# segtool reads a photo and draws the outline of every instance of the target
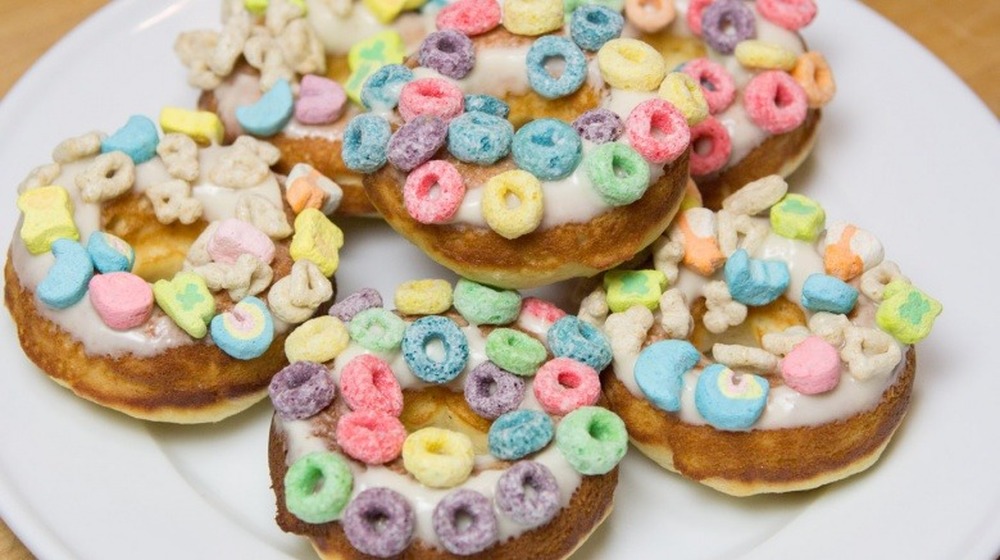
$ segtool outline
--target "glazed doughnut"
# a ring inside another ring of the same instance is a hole
[[[364,86],[380,103],[351,121],[345,134],[344,157],[348,166],[364,173],[368,197],[391,226],[441,264],[463,276],[492,285],[524,288],[597,273],[631,259],[662,233],[680,205],[687,180],[689,122],[706,114],[704,100],[691,80],[678,73],[668,74],[662,55],[638,40],[618,38],[625,22],[619,13],[597,5],[579,8],[565,29],[562,2],[550,0],[530,4],[511,0],[503,9],[493,0],[461,0],[442,10],[438,23],[443,30],[428,35],[408,65],[386,66]],[[656,89],[677,79],[684,95],[657,96]],[[548,69],[557,59],[563,69]]]
[[[598,371],[612,360],[609,343],[597,330],[544,301],[460,279],[454,287],[444,280],[421,280],[402,284],[395,293],[396,313],[384,309],[380,293],[367,288],[331,306],[328,315],[303,324],[286,340],[286,352],[300,357],[274,376],[269,390],[275,409],[270,433],[269,462],[281,529],[305,536],[322,558],[375,557],[437,558],[473,555],[492,558],[564,558],[574,551],[611,512],[619,462],[627,450],[627,435],[621,419],[602,406]]]
[[[914,344],[928,335],[942,305],[912,285],[893,262],[885,259],[882,245],[873,234],[847,222],[826,225],[823,207],[803,195],[786,194],[787,185],[778,175],[752,182],[726,199],[718,213],[702,208],[686,210],[655,245],[653,269],[611,272],[604,276],[604,286],[583,300],[580,317],[600,327],[611,341],[615,360],[601,377],[610,408],[622,416],[635,447],[667,469],[733,496],[809,489],[848,477],[875,464],[908,409],[915,371]]]
[[[752,2],[737,0],[678,0],[676,4],[676,15],[667,26],[657,27],[663,21],[652,18],[632,19],[633,27],[626,31],[655,46],[664,54],[669,67],[677,67],[700,83],[710,108],[710,117],[692,127],[691,174],[701,190],[705,206],[717,210],[723,199],[747,183],[771,174],[790,175],[807,157],[815,143],[822,107],[832,99],[836,88],[832,72],[821,52],[809,51],[798,31],[812,21],[818,11],[813,0],[759,0]],[[639,6],[652,13],[670,11],[672,1],[626,0],[626,12]]]
[[[88,400],[138,418],[175,423],[210,422],[237,413],[263,398],[272,373],[287,363],[282,347],[288,328],[309,318],[335,294],[332,279],[343,239],[341,231],[320,212],[309,208],[296,215],[287,208],[279,181],[269,168],[279,154],[274,147],[250,137],[239,137],[231,146],[201,145],[179,132],[162,135],[148,117],[134,116],[111,136],[93,132],[61,142],[52,153],[54,162],[35,169],[19,187],[18,206],[22,213],[5,268],[5,298],[26,355],[55,381]]]
[[[243,1],[224,2],[223,27],[221,31],[201,30],[182,33],[174,44],[176,53],[189,72],[188,83],[203,91],[198,103],[200,109],[217,113],[223,121],[226,143],[245,133],[267,140],[282,151],[275,170],[290,175],[298,164],[300,174],[314,170],[339,186],[336,192],[304,203],[345,216],[371,215],[375,213],[362,189],[360,177],[345,167],[339,153],[343,128],[348,119],[361,111],[359,92],[364,79],[382,64],[401,61],[426,34],[432,18],[413,11],[424,3],[408,1],[404,12],[379,2],[274,0],[258,13],[249,9]]]

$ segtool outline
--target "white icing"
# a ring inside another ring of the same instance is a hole
[[[402,474],[381,466],[369,466],[349,460],[354,477],[352,499],[365,488],[384,487],[392,489],[405,496],[413,508],[416,518],[415,537],[431,546],[440,547],[440,543],[433,529],[432,514],[438,502],[457,488],[437,489],[426,487],[408,474]],[[290,465],[303,455],[317,451],[328,451],[332,448],[323,438],[315,435],[317,430],[313,420],[285,421],[276,416],[277,425],[284,433],[288,451],[285,462]],[[335,359],[330,371],[331,378],[339,385],[340,374],[345,364],[358,355],[369,353],[378,355],[387,361],[404,390],[417,390],[428,385],[411,373],[400,352],[373,353],[353,343]],[[562,507],[568,505],[583,477],[570,465],[552,441],[544,450],[527,458],[547,466],[558,482]],[[459,487],[476,490],[492,501],[497,481],[504,471],[492,455],[477,455],[475,472]],[[467,373],[488,359],[485,354],[485,338],[477,325],[470,325],[462,328],[469,345],[469,358],[463,373],[446,385],[453,391],[462,391]],[[530,529],[516,523],[496,509],[500,543]],[[535,397],[530,379],[527,383],[524,401],[520,404],[519,409],[543,410]],[[532,320],[524,318],[528,332],[545,331],[552,324],[540,319]]]
[[[124,331],[115,330],[106,326],[86,295],[79,302],[65,309],[52,309],[38,301],[37,310],[39,314],[57,325],[82,344],[88,354],[113,356],[132,354],[139,357],[153,356],[175,347],[196,342],[157,308],[147,324]],[[245,193],[258,194],[280,207],[282,203],[280,188],[273,174],[268,173],[267,179],[257,185],[243,189],[233,189],[217,186],[207,177],[214,164],[229,148],[211,146],[199,150],[200,176],[193,184],[192,195],[203,203],[205,221],[212,221],[235,217],[235,204],[239,196]],[[93,160],[89,158],[61,166],[61,173],[52,183],[67,189],[73,208],[73,217],[80,234],[80,241],[85,247],[91,233],[101,230],[101,204],[84,202],[74,180]],[[13,267],[22,286],[33,292],[45,277],[54,262],[54,258],[50,252],[32,256],[18,236],[11,245],[11,256]],[[172,179],[158,157],[136,166],[136,183],[133,188],[137,192]]]

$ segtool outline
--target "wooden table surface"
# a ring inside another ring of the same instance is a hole
[[[996,115],[1000,116],[1000,3],[995,0],[862,0],[867,4],[910,34],[937,55],[972,88]],[[0,96],[4,96],[17,80],[49,47],[74,26],[105,4],[107,0],[33,0],[0,0],[0,85]],[[31,555],[0,520],[0,558],[7,560],[31,559]]]

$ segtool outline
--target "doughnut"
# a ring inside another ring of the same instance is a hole
[[[175,423],[213,422],[237,413],[265,397],[272,372],[288,363],[283,348],[289,329],[313,316],[334,294],[333,280],[344,235],[321,211],[307,207],[296,215],[287,203],[282,185],[270,168],[279,154],[273,146],[244,135],[228,146],[199,143],[180,132],[162,134],[148,117],[136,115],[111,135],[94,132],[62,141],[53,151],[53,162],[34,169],[19,187],[17,201],[21,214],[5,266],[5,302],[15,321],[21,345],[29,358],[52,379],[87,400],[141,419]]]
[[[436,558],[448,556],[521,557],[527,552],[544,559],[568,557],[611,512],[619,465],[629,444],[623,421],[603,406],[598,372],[612,360],[607,338],[546,301],[461,279],[454,286],[442,280],[418,280],[400,285],[394,297],[409,313],[387,311],[378,292],[369,289],[351,295],[331,307],[327,318],[344,317],[351,336],[347,346],[316,361],[294,361],[275,375],[269,389],[274,408],[269,441],[270,475],[276,498],[278,524],[284,530],[308,538],[320,558],[377,557]],[[363,321],[372,312],[399,322],[403,331]],[[286,351],[293,354],[297,331],[310,328],[307,321],[286,339]]]
[[[701,191],[706,208],[718,210],[722,200],[747,183],[772,174],[789,175],[805,160],[815,143],[822,108],[835,94],[836,86],[829,66],[821,53],[809,50],[799,31],[814,19],[817,9],[813,0],[759,0],[755,2],[736,0],[692,0],[685,2],[626,0],[625,14],[635,5],[645,14],[660,13],[649,6],[658,5],[664,12],[674,10],[675,16],[665,24],[653,17],[631,18],[625,32],[655,46],[664,54],[669,67],[676,67],[699,84],[708,104],[709,116],[692,127],[691,174]]]
[[[510,1],[501,10],[494,0],[459,0],[441,14],[462,21],[491,22],[470,28],[437,19],[439,30],[426,36],[416,55],[396,67],[393,94],[382,95],[388,102],[350,120],[345,133],[344,158],[347,166],[365,174],[364,185],[372,203],[392,227],[441,264],[464,277],[497,287],[526,288],[600,272],[633,258],[663,232],[682,201],[686,189],[691,119],[683,106],[660,97],[655,92],[668,74],[663,56],[642,41],[620,37],[625,21],[618,12],[602,6],[584,6],[567,18],[562,3]],[[379,92],[382,86],[377,81],[364,87]]]
[[[601,376],[609,407],[624,419],[634,446],[665,468],[730,495],[742,496],[810,489],[846,478],[874,465],[902,421],[910,401],[916,365],[914,345],[929,334],[942,305],[912,284],[892,261],[884,259],[883,246],[872,233],[846,222],[827,223],[823,206],[805,196],[787,193],[787,183],[775,174],[748,184],[727,198],[717,213],[701,207],[685,210],[655,245],[651,267],[643,270],[617,270],[604,275],[603,284],[584,299],[578,317],[608,335],[613,353],[612,365]]]
[[[277,0],[255,4],[235,0],[224,2],[223,24],[220,30],[199,30],[182,33],[174,44],[176,54],[188,71],[188,83],[202,92],[197,104],[201,110],[218,114],[223,123],[222,137],[227,143],[244,133],[266,140],[278,147],[282,154],[274,168],[281,174],[316,174],[329,180],[331,187],[298,204],[348,216],[362,216],[375,214],[363,191],[360,176],[344,166],[340,153],[343,130],[348,118],[364,110],[359,89],[368,76],[387,63],[401,61],[426,34],[439,3],[409,0],[405,2],[365,1]]]

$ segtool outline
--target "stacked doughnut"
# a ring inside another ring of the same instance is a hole
[[[180,34],[174,49],[189,72],[188,82],[203,92],[198,104],[203,110],[218,114],[224,124],[219,140],[230,142],[243,133],[270,140],[282,152],[275,170],[294,176],[324,176],[337,186],[325,193],[311,193],[291,184],[295,206],[308,206],[343,215],[369,215],[374,212],[360,186],[360,177],[345,167],[339,153],[345,121],[360,111],[360,84],[380,65],[400,61],[425,36],[430,20],[414,10],[423,4],[420,0],[390,5],[381,2],[275,0],[268,2],[226,1],[221,31],[201,30]]]
[[[323,558],[368,557],[436,558],[453,555],[484,555],[497,558],[521,557],[529,549],[535,558],[565,558],[610,514],[619,463],[627,449],[627,434],[620,418],[598,405],[601,395],[598,372],[612,360],[608,340],[595,329],[546,302],[462,279],[453,287],[444,280],[420,280],[402,284],[395,293],[396,312],[384,308],[378,291],[364,289],[331,306],[328,316],[312,319],[294,330],[284,344],[291,364],[276,374],[269,389],[275,407],[269,449],[272,484],[276,494],[279,526],[307,537]]]
[[[624,18],[608,8],[583,7],[564,29],[563,3],[552,0],[539,3],[507,2],[502,12],[495,0],[461,0],[439,12],[439,31],[429,35],[408,65],[386,65],[366,82],[361,95],[371,99],[372,112],[354,118],[345,131],[344,158],[348,166],[366,174],[365,187],[373,204],[393,227],[439,263],[468,278],[497,286],[528,287],[596,273],[632,258],[665,229],[681,201],[687,179],[688,123],[683,111],[654,92],[667,75],[662,57],[644,42],[619,38]],[[556,77],[546,67],[555,60],[565,66]],[[548,33],[566,31],[571,37]]]
[[[632,33],[663,51],[669,63],[699,83],[710,114],[692,127],[692,150],[689,171],[700,189],[707,207],[717,210],[723,199],[747,183],[771,174],[790,175],[804,160],[814,145],[822,107],[832,99],[836,90],[832,73],[822,53],[808,50],[798,31],[809,24],[818,11],[813,0],[759,0],[752,2],[737,0],[695,0],[677,3],[675,18],[672,1],[648,2],[628,0],[624,12],[644,15],[631,18]]]
[[[111,136],[92,133],[62,141],[53,152],[54,162],[35,169],[19,187],[17,203],[22,214],[5,269],[5,297],[26,354],[53,379],[86,399],[138,418],[179,423],[215,421],[245,409],[265,396],[271,374],[287,362],[281,349],[288,328],[311,317],[335,293],[330,279],[337,268],[343,233],[318,210],[307,209],[294,216],[286,206],[281,186],[269,168],[279,156],[275,147],[245,136],[228,146],[200,145],[190,136],[175,131],[162,136],[147,117],[135,116]]]
[[[927,336],[942,305],[912,285],[893,262],[884,259],[883,247],[873,234],[843,221],[826,225],[823,207],[803,195],[786,194],[787,185],[779,176],[773,176],[751,183],[725,200],[718,213],[704,208],[686,209],[655,247],[653,269],[609,272],[602,287],[583,300],[580,317],[600,327],[611,341],[615,360],[602,379],[610,407],[623,417],[635,446],[666,468],[735,496],[815,488],[864,470],[877,460],[908,410],[915,368],[914,343]]]

